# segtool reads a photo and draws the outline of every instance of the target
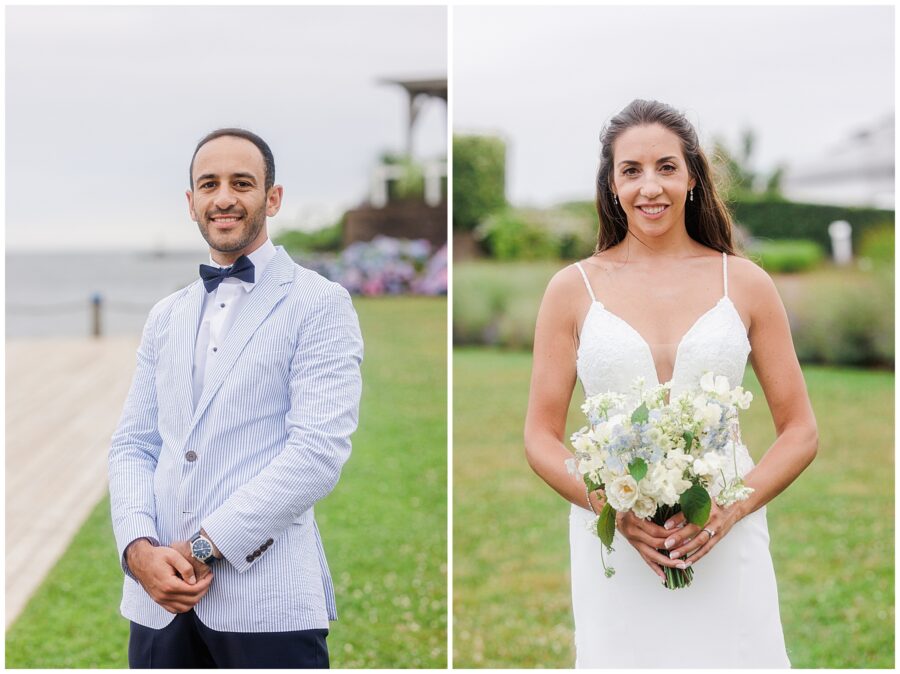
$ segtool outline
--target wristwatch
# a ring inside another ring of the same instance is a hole
[[[213,552],[213,546],[210,540],[205,537],[198,531],[191,539],[191,553],[194,558],[208,565],[215,560]]]

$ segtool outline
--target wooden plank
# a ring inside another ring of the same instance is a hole
[[[107,451],[134,372],[138,337],[107,337],[99,339],[57,338],[6,341],[6,627],[10,626],[107,489]]]

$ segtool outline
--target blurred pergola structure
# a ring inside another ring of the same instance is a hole
[[[437,98],[443,100],[446,106],[448,100],[447,91],[447,77],[441,78],[419,79],[381,79],[381,83],[401,86],[406,91],[408,98],[408,118],[406,138],[406,155],[411,157],[413,149],[413,132],[418,115],[425,104],[430,98]]]

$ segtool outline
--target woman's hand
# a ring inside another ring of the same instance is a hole
[[[670,559],[657,550],[665,548],[665,540],[673,536],[672,532],[647,520],[640,519],[630,512],[625,513],[616,513],[617,529],[639,553],[642,558],[656,575],[665,583],[666,578],[664,571],[659,567],[665,566],[673,568],[685,568],[685,562],[680,559]]]
[[[668,549],[670,557],[674,560],[684,560],[687,567],[691,566],[708,553],[730,530],[741,517],[734,507],[722,508],[712,499],[710,518],[703,527],[688,523],[683,513],[679,513],[668,519],[665,525],[666,537],[661,547]]]

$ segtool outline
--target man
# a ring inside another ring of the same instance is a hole
[[[332,490],[351,449],[350,436],[357,425],[362,347],[357,318],[346,290],[297,265],[268,239],[266,219],[279,212],[284,188],[276,184],[273,153],[261,138],[243,129],[218,129],[200,140],[192,158],[187,196],[190,214],[210,248],[211,265],[201,265],[201,278],[158,303],[151,311],[143,333],[135,376],[109,452],[109,474],[113,525],[125,578],[121,613],[132,622],[128,661],[133,668],[230,667],[328,667],[326,637],[330,619],[336,619],[333,589],[312,506]]]

